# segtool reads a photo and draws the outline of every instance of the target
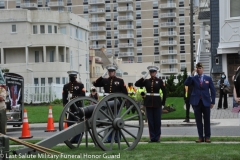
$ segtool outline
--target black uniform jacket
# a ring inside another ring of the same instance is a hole
[[[155,96],[147,95],[146,96],[144,99],[144,105],[147,107],[162,107],[162,105],[165,105],[166,97],[166,92],[165,87],[162,80],[158,78],[154,77],[155,78],[145,79],[145,80],[142,78],[137,81],[136,80],[135,86],[140,87],[145,87],[148,94],[149,93],[154,93],[159,94],[159,91],[161,88],[163,95],[162,101],[160,95],[159,96]]]
[[[126,87],[124,83],[124,80],[120,78],[116,77],[110,78],[112,77],[107,78],[103,78],[101,77],[99,78],[92,84],[96,87],[103,87],[106,94],[107,93],[121,93],[128,94]]]
[[[63,102],[64,107],[68,102],[68,91],[69,93],[69,90],[72,95],[71,99],[76,98],[74,97],[85,96],[85,91],[84,86],[81,82],[77,82],[78,81],[74,82],[70,82],[64,85],[63,90],[62,96]]]

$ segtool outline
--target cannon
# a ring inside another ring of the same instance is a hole
[[[134,149],[140,140],[142,135],[143,129],[143,123],[142,114],[139,107],[133,99],[124,94],[120,93],[114,93],[104,97],[104,98],[99,102],[89,97],[78,97],[72,100],[66,104],[60,116],[59,123],[59,130],[61,131],[55,134],[50,137],[39,142],[36,144],[42,147],[50,148],[58,144],[63,142],[70,148],[79,148],[83,140],[83,136],[85,135],[86,148],[88,145],[88,132],[91,137],[93,142],[96,147],[100,147],[103,151],[118,150],[130,150]],[[25,148],[14,151],[15,154],[33,154],[37,152],[35,149],[29,148]],[[71,139],[77,135],[81,135],[77,143],[71,143]],[[75,120],[71,121],[66,119],[67,114],[73,115]],[[64,130],[64,122],[71,123],[73,124]],[[131,115],[126,114],[132,110],[134,108],[136,112]],[[109,135],[111,139],[110,143],[104,143]],[[126,102],[130,104],[128,110],[125,106]],[[114,138],[116,138],[121,141],[115,142]],[[74,112],[72,111],[72,107],[74,108]]]

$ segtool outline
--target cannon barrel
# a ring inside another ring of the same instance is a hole
[[[92,104],[94,105],[91,105],[83,107],[78,107],[78,111],[73,114],[77,115],[82,119],[83,119],[85,115],[85,118],[89,118],[91,117],[93,112],[97,105],[96,104]],[[107,103],[109,107],[113,109],[114,105],[114,100],[110,101],[109,101],[104,104],[106,105],[103,105],[103,108],[106,108],[107,107]],[[117,107],[120,107],[120,103],[118,99],[117,101],[116,99]]]

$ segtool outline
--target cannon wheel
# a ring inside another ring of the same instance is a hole
[[[73,99],[65,105],[62,112],[60,116],[59,123],[59,131],[64,130],[64,124],[65,122],[74,124],[79,123],[83,121],[82,119],[83,118],[73,114],[70,110],[70,106],[74,106],[75,109],[81,101],[82,104],[85,104],[80,107],[84,107],[88,105],[92,102],[96,104],[97,104],[97,100],[94,99],[89,97],[78,97]],[[64,142],[68,147],[72,149],[74,148],[78,148],[80,146],[81,140],[82,142],[83,133],[82,133],[77,143],[71,143],[71,139],[69,140],[64,141]],[[69,114],[74,115],[75,119],[76,120],[68,121],[70,120],[66,120],[66,115]]]
[[[135,101],[131,98],[124,94],[120,93],[115,93],[107,96],[102,99],[96,106],[92,115],[92,129],[94,138],[101,149],[105,151],[116,150],[130,150],[134,149],[140,140],[142,135],[144,125],[143,124],[142,114],[139,107]],[[114,99],[114,105],[111,109],[107,102]],[[121,105],[117,106],[119,98],[121,100],[120,104]],[[132,110],[135,110],[135,113],[129,114]],[[128,109],[125,110],[126,105],[124,104],[128,104]],[[112,139],[110,141],[107,142],[108,139]],[[98,117],[104,117],[103,119]],[[126,138],[132,138],[129,140]]]

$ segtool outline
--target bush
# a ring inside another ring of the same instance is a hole
[[[49,104],[62,104],[62,99],[56,99]]]

